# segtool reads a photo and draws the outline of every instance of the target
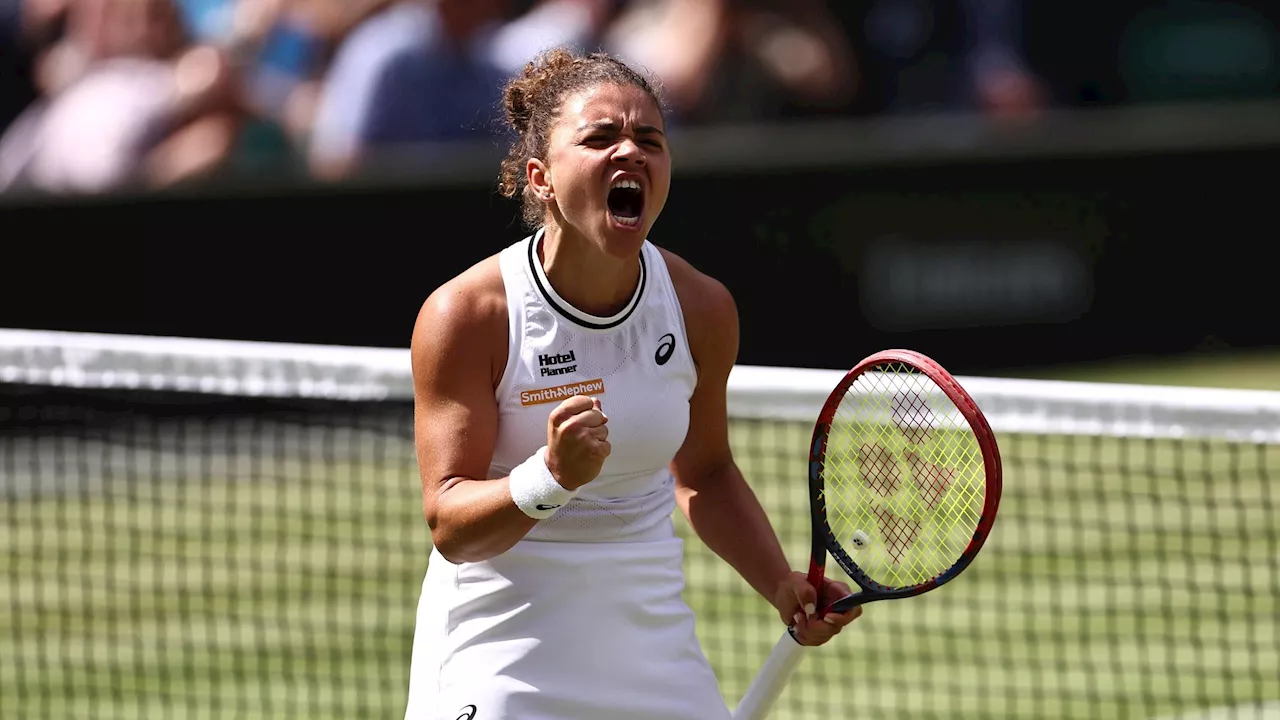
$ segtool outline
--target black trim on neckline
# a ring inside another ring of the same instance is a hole
[[[632,316],[641,303],[647,280],[647,269],[643,249],[639,255],[640,267],[640,275],[637,289],[628,304],[629,306],[621,316],[606,323],[593,322],[582,317],[589,314],[575,308],[567,309],[558,302],[553,291],[542,283],[543,272],[538,259],[537,249],[543,238],[543,231],[538,231],[529,242],[529,260],[530,272],[536,287],[546,302],[564,318],[580,326],[594,330],[606,330],[616,328]]]

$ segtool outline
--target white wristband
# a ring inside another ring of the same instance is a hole
[[[563,487],[550,472],[545,461],[546,446],[537,451],[529,458],[512,470],[509,476],[509,487],[514,502],[526,515],[538,519],[549,518],[578,493]]]

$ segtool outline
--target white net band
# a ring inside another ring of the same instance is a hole
[[[409,350],[0,329],[0,382],[105,389],[135,389],[214,393],[253,397],[296,397],[344,400],[408,400],[413,395]],[[968,377],[956,379],[973,396],[996,433],[1013,433],[1185,439],[1216,439],[1280,445],[1280,392]],[[845,371],[833,370],[737,366],[729,378],[728,408],[731,418],[811,422]]]

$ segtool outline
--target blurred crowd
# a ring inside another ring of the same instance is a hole
[[[0,0],[0,191],[93,192],[127,186],[166,187],[229,173],[282,172],[323,179],[342,179],[361,172],[402,145],[485,137],[499,131],[502,82],[545,48],[564,45],[610,51],[646,68],[661,80],[676,124],[771,121],[820,116],[858,116],[947,111],[975,112],[1010,120],[1033,118],[1047,107],[1200,97],[1273,95],[1278,87],[1276,4],[1265,0],[1117,0],[1084,10],[1074,3],[1020,0]]]

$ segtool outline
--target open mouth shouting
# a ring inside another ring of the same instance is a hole
[[[643,215],[645,199],[644,189],[637,175],[631,174],[620,174],[612,181],[607,197],[607,207],[613,223],[625,229],[638,229]]]

